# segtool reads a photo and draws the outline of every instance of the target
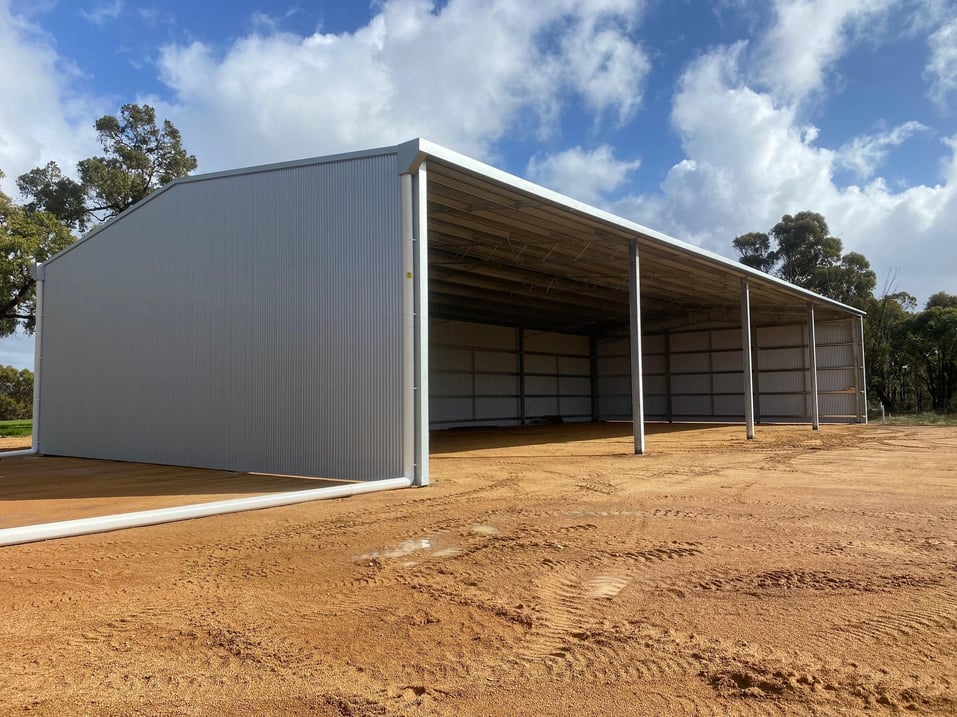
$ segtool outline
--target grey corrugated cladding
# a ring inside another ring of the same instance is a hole
[[[41,421],[42,453],[241,470],[365,479],[402,476],[402,259],[399,176],[394,152],[330,162],[295,165],[187,181],[167,188],[47,265],[44,292]]]

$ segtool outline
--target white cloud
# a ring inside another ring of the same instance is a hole
[[[898,267],[900,288],[924,297],[940,289],[957,294],[957,243],[952,241],[952,228],[957,222],[957,136],[944,141],[946,158],[940,184],[892,191],[880,177],[860,186],[838,187],[832,178],[836,168],[853,160],[868,170],[881,152],[918,129],[910,122],[881,136],[861,139],[855,151],[847,148],[837,151],[816,144],[817,132],[801,122],[796,106],[745,85],[747,55],[743,44],[714,50],[691,65],[683,77],[674,100],[672,118],[687,158],[672,167],[658,194],[629,197],[616,204],[617,210],[645,223],[730,256],[732,238],[747,231],[767,230],[784,214],[807,209],[823,213],[835,235],[844,239],[845,249],[863,252],[881,276]]]
[[[93,125],[99,105],[96,101],[73,92],[70,88],[80,80],[78,73],[58,56],[53,41],[27,19],[12,12],[7,0],[0,0],[0,67],[6,68],[0,88],[0,167],[8,176],[3,181],[4,192],[16,196],[14,180],[17,175],[53,159],[59,162],[64,171],[71,171],[77,160],[94,153],[97,146]]]
[[[640,160],[625,161],[614,158],[614,149],[608,145],[603,145],[594,150],[588,152],[577,146],[556,154],[542,158],[537,155],[530,160],[526,171],[529,178],[543,185],[585,202],[596,203],[625,184],[630,173],[639,167]]]
[[[573,0],[529,4],[520,0],[451,1],[440,8],[425,0],[388,0],[367,25],[351,33],[301,36],[272,32],[241,37],[221,56],[202,43],[164,47],[159,64],[164,82],[174,91],[174,100],[157,108],[174,121],[199,157],[203,170],[386,144],[421,136],[488,158],[496,142],[511,131],[541,137],[553,132],[565,104],[576,97],[597,115],[612,114],[619,122],[634,114],[650,64],[640,46],[628,36],[641,11],[641,0],[602,0],[583,5]]]
[[[918,132],[927,130],[927,126],[915,121],[908,121],[887,132],[876,134],[858,136],[846,143],[838,150],[837,159],[838,164],[854,172],[860,180],[872,177],[890,149],[899,145]]]
[[[924,72],[930,79],[931,84],[929,94],[932,100],[942,108],[946,109],[950,108],[952,102],[957,99],[957,16],[932,34],[929,39],[930,55]]]
[[[562,42],[564,71],[578,92],[584,97],[589,108],[600,114],[609,108],[617,109],[619,122],[623,123],[631,118],[641,101],[643,80],[650,70],[650,63],[642,49],[630,40],[625,28],[618,26],[596,27],[596,18],[588,17],[583,20],[579,31],[566,34]]]
[[[89,10],[80,9],[80,14],[83,18],[96,25],[102,27],[112,21],[116,20],[122,13],[125,4],[124,0],[116,0],[108,1],[104,0],[94,4]]]
[[[756,67],[758,75],[777,97],[790,101],[800,100],[823,88],[828,70],[844,52],[854,31],[861,32],[865,23],[880,18],[895,0],[778,0],[775,4],[775,21],[758,46]]]

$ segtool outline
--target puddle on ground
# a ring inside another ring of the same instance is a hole
[[[630,578],[613,575],[599,575],[588,580],[584,585],[587,597],[594,598],[612,598],[618,595],[630,582]]]
[[[495,535],[499,533],[499,529],[495,528],[494,526],[477,524],[471,527],[471,532],[476,534],[483,535]]]
[[[463,548],[454,545],[450,545],[440,536],[432,538],[421,538],[403,541],[394,547],[365,553],[360,555],[353,556],[353,561],[359,561],[379,559],[393,559],[405,557],[421,552],[426,553],[425,557],[444,558],[456,556],[464,553]],[[499,529],[489,525],[476,524],[471,526],[470,531],[475,534],[487,536],[499,534]],[[402,562],[403,567],[411,567],[417,563],[413,560]]]
[[[393,548],[379,551],[374,551],[353,557],[354,560],[369,560],[379,558],[394,558],[403,557],[420,550],[431,550],[432,546],[432,540],[427,538],[403,541]]]
[[[456,547],[448,547],[433,552],[431,557],[450,557],[461,554],[464,551],[460,548]]]

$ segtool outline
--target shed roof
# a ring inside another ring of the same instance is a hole
[[[644,331],[740,325],[740,278],[749,278],[753,321],[757,326],[804,322],[808,303],[813,302],[819,319],[843,318],[863,312],[613,214],[575,200],[425,140],[419,139],[398,146],[400,171],[413,172],[425,160],[428,170],[430,302],[434,314],[463,319],[515,321],[542,328],[609,333],[628,331],[628,241],[637,240],[640,254],[642,318]]]
[[[397,153],[399,173],[415,172],[424,161],[427,167],[430,286],[430,305],[434,315],[461,319],[522,324],[543,329],[609,333],[627,330],[628,242],[638,241],[641,269],[642,321],[646,331],[740,324],[740,278],[749,278],[753,323],[763,325],[803,322],[808,301],[814,304],[820,320],[862,315],[861,311],[608,212],[573,199],[421,138],[395,146],[191,176],[173,181],[47,261],[51,262],[95,237],[101,230],[177,186],[225,177]]]

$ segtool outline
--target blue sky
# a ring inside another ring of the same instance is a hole
[[[66,170],[97,151],[92,122],[128,102],[149,102],[176,124],[204,171],[380,146],[422,136],[729,257],[734,235],[768,229],[784,214],[808,209],[824,213],[834,234],[871,261],[881,286],[909,291],[922,300],[938,289],[957,294],[957,6],[954,0],[557,0],[539,3],[526,0],[391,0],[371,2],[138,2],[134,0],[0,0],[0,65],[8,69],[0,86],[0,165],[5,193],[16,195],[13,177],[53,158]],[[0,362],[32,367],[32,338],[0,341]]]

